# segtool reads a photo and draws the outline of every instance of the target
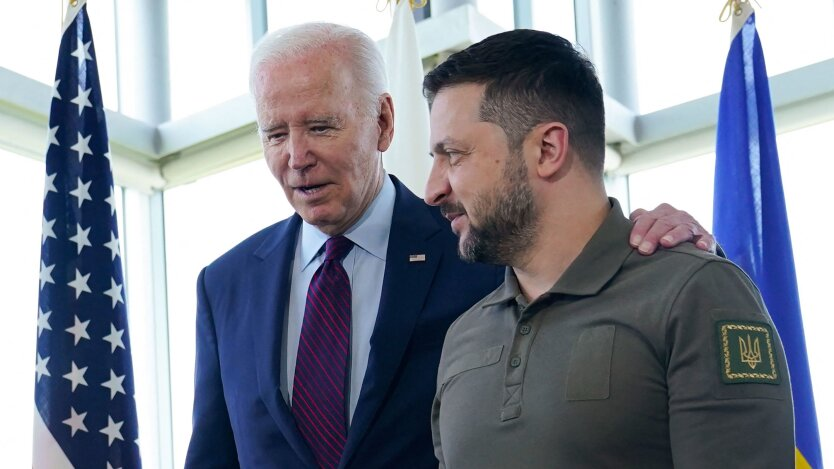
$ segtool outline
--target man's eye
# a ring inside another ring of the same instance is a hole
[[[325,133],[331,130],[333,128],[329,126],[315,126],[310,128],[310,130],[314,133]]]
[[[285,139],[287,134],[282,132],[278,132],[280,133],[274,133],[267,135],[267,141],[271,143],[276,143],[284,140]]]

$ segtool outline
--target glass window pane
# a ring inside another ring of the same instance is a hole
[[[50,85],[54,82],[55,71],[63,19],[63,2],[53,1],[46,5],[42,2],[30,2],[22,1],[6,6],[4,14],[0,15],[0,45],[0,66],[7,68],[26,76]]]
[[[185,455],[191,432],[191,412],[192,408],[195,342],[196,280],[201,269],[216,258],[251,234],[293,213],[278,183],[272,176],[262,159],[203,179],[195,183],[165,191],[166,260],[167,264],[170,350],[174,451],[175,467],[183,467]]]
[[[828,363],[830,337],[828,332],[834,327],[834,320],[831,315],[832,301],[828,291],[830,287],[830,266],[834,264],[834,252],[826,248],[829,243],[827,204],[824,189],[830,185],[834,167],[834,154],[829,138],[834,132],[834,120],[826,123],[778,135],[778,142],[781,168],[799,287],[803,319],[814,388],[824,459],[834,460],[834,403],[825,397],[834,394],[834,379],[828,371],[830,367]],[[712,226],[713,179],[715,157],[714,153],[629,175],[629,190],[632,207],[652,208],[664,201],[689,212],[709,231]]]
[[[510,0],[477,0],[477,8],[479,12],[490,20],[502,27],[505,31],[514,29],[514,13],[513,2]]]
[[[387,37],[391,23],[391,8],[379,11],[377,5],[384,6],[385,2],[368,1],[364,2],[349,2],[341,0],[315,0],[304,2],[298,2],[294,0],[268,0],[267,5],[269,30],[273,30],[292,25],[309,22],[332,22],[352,27],[361,30],[376,41]]]
[[[533,29],[550,32],[566,38],[572,42],[576,42],[575,21],[574,4],[573,0],[531,0],[532,14],[532,23]]]
[[[93,30],[97,63],[103,100],[106,109],[119,110],[117,72],[116,48],[115,9],[114,0],[95,0],[87,3],[88,12]],[[57,43],[56,50],[53,54],[57,54]]]
[[[652,209],[661,203],[666,202],[679,209],[685,210],[698,220],[705,229],[711,230],[712,220],[713,185],[715,154],[713,153],[634,173],[629,175],[629,184],[630,206],[632,210],[639,208]]]
[[[671,2],[664,0],[643,0],[632,2],[633,8],[636,67],[640,113],[646,113],[720,91],[724,65],[729,46],[730,22],[720,23],[718,18],[723,2]],[[826,59],[834,57],[834,3],[829,0],[810,0],[798,4],[794,2],[766,2],[756,13],[757,27],[762,40],[769,75],[777,74]]]
[[[0,17],[0,61],[0,66],[51,86],[54,82],[58,51],[62,29],[65,1],[37,2],[28,2],[22,1],[7,5]],[[115,35],[113,9],[113,0],[100,0],[88,3],[88,10],[95,40],[96,58],[98,64],[104,102],[107,108],[117,110],[118,106],[116,98],[116,78]]]
[[[175,119],[187,116],[248,92],[248,67],[251,44],[250,22],[245,2],[239,1],[204,0],[198,3],[181,1],[168,1],[171,118]]]
[[[3,384],[0,388],[0,413],[8,424],[0,426],[0,467],[32,467],[32,425],[34,414],[34,370],[37,330],[36,325],[38,306],[38,284],[44,180],[44,163],[0,150],[0,198],[3,202],[4,229],[0,230],[0,246],[7,247],[3,251],[3,262],[7,267],[0,270],[0,280],[3,329],[7,332],[0,342],[0,355],[3,359]]]

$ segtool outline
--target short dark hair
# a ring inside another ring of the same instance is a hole
[[[592,63],[566,39],[546,32],[518,29],[491,36],[454,54],[425,76],[423,83],[423,91],[431,106],[437,94],[445,88],[468,83],[486,84],[480,111],[480,119],[500,126],[507,135],[511,150],[518,150],[529,131],[539,123],[557,121],[565,124],[570,133],[571,144],[580,156],[586,168],[598,174],[602,174],[605,146],[604,108],[602,90]]]

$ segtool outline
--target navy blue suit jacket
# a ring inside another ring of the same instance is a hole
[[[197,341],[193,433],[186,460],[187,468],[314,468],[314,460],[279,389],[284,318],[288,302],[292,265],[301,219],[297,214],[255,234],[202,270],[198,282]],[[452,321],[503,281],[503,268],[461,262],[457,255],[457,239],[437,209],[428,206],[394,178],[396,201],[392,220],[379,313],[372,335],[368,367],[349,432],[340,468],[437,468],[430,432],[430,415],[442,342]],[[409,262],[411,254],[425,254],[424,262]]]

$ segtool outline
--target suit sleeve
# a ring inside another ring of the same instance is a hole
[[[239,468],[237,452],[223,390],[216,330],[211,307],[206,291],[205,276],[205,268],[199,275],[197,287],[197,325],[193,417],[192,415],[192,434],[186,457],[185,468]]]
[[[740,468],[777,468],[794,467],[793,411],[789,378],[782,345],[758,291],[746,275],[737,266],[725,261],[710,261],[695,272],[679,293],[671,308],[667,330],[667,377],[669,400],[669,428],[675,468],[729,467]],[[758,356],[744,355],[750,351],[759,352]],[[741,341],[752,344],[748,350]]]

